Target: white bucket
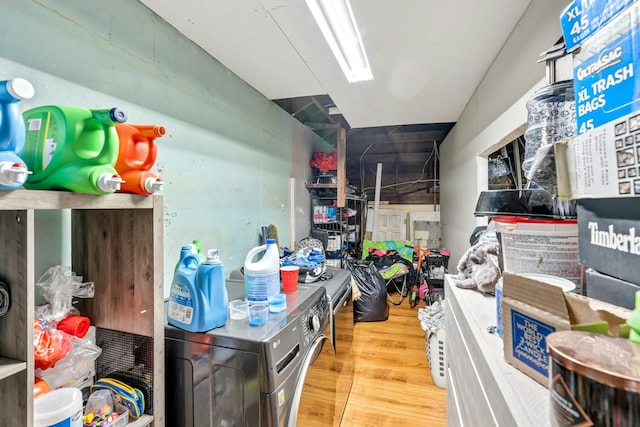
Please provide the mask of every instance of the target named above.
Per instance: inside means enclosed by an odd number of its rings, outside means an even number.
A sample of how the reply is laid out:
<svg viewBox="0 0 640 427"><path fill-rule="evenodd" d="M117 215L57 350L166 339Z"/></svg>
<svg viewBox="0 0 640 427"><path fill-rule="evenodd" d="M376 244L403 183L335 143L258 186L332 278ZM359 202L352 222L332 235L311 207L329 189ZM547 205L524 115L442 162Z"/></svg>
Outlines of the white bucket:
<svg viewBox="0 0 640 427"><path fill-rule="evenodd" d="M497 216L493 219L501 242L501 254L503 271L517 274L526 273L541 274L561 277L569 280L576 284L578 293L582 292L582 271L579 263L578 242L578 228L576 220L531 219L521 217L516 217Z"/></svg>
<svg viewBox="0 0 640 427"><path fill-rule="evenodd" d="M82 427L83 423L82 416L82 393L78 388L66 387L51 391L35 399L34 404L34 427L48 427L52 426L59 427Z"/></svg>

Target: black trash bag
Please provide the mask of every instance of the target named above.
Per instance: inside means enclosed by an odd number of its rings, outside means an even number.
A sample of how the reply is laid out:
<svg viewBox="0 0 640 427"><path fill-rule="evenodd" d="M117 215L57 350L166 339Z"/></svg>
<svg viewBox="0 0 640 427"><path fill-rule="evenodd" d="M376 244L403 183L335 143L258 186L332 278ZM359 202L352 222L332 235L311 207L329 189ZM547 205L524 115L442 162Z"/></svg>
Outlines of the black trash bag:
<svg viewBox="0 0 640 427"><path fill-rule="evenodd" d="M389 308L387 298L387 288L384 280L371 261L363 260L347 259L345 263L346 267L351 273L361 294L360 298L354 301L354 321L358 322L381 321L387 321L389 314Z"/></svg>

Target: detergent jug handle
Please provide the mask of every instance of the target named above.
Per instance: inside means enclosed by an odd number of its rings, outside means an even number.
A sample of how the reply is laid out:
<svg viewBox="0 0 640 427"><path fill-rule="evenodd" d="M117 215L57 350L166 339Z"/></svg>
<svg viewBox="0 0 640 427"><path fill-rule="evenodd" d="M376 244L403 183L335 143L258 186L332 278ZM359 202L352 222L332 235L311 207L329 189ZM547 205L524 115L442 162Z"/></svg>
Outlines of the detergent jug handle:
<svg viewBox="0 0 640 427"><path fill-rule="evenodd" d="M133 125L138 131L142 135L146 138L139 138L138 142L145 142L148 146L148 154L143 164L140 168L142 170L150 170L154 165L157 155L157 145L154 140L158 137L164 136L166 132L165 126L153 125Z"/></svg>
<svg viewBox="0 0 640 427"><path fill-rule="evenodd" d="M0 149L4 150L11 149L20 155L23 147L11 147L11 143L15 144L13 136L16 124L24 127L22 114L18 105L18 101L32 98L34 94L34 89L30 82L21 78L17 78L0 82ZM1 144L5 141L7 142L6 147ZM24 138L21 138L22 145L24 142Z"/></svg>
<svg viewBox="0 0 640 427"><path fill-rule="evenodd" d="M249 264L253 264L253 259L258 253L266 251L267 247L266 245L261 245L263 246L258 246L251 249L248 253L245 259L245 266Z"/></svg>
<svg viewBox="0 0 640 427"><path fill-rule="evenodd" d="M180 263L184 265L184 266L193 270L197 270L200 264L201 260L199 255L197 254L191 254L184 257L181 261L180 259Z"/></svg>

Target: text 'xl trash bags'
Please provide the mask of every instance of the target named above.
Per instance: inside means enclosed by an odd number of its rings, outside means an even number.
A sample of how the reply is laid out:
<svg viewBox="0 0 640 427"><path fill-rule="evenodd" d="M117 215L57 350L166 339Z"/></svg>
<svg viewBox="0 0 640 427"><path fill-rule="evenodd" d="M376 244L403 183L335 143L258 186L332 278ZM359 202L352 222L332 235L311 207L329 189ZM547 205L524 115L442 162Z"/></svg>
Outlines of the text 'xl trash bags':
<svg viewBox="0 0 640 427"><path fill-rule="evenodd" d="M377 321L384 321L388 319L389 312L389 308L387 300L387 293L385 281L375 267L372 262L364 260L347 259L345 264L348 270L351 271L352 277L356 284L361 294L359 298L354 301L354 319L356 322Z"/></svg>

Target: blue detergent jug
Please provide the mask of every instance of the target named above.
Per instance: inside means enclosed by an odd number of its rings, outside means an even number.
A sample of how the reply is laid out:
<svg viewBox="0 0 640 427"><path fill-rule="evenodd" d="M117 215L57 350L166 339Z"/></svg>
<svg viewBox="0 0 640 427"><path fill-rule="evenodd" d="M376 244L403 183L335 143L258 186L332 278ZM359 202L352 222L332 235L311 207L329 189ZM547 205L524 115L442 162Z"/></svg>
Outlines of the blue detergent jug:
<svg viewBox="0 0 640 427"><path fill-rule="evenodd" d="M218 249L208 249L206 260L201 263L196 276L196 282L202 297L202 302L203 310L195 315L194 320L197 325L199 330L203 332L226 325L228 310L228 296L226 286L224 267L219 258Z"/></svg>
<svg viewBox="0 0 640 427"><path fill-rule="evenodd" d="M27 179L29 172L26 164L21 158L25 143L25 125L19 105L19 101L33 97L34 89L30 82L21 78L16 78L11 80L0 81L0 190L11 190L21 187Z"/></svg>
<svg viewBox="0 0 640 427"><path fill-rule="evenodd" d="M196 308L197 301L196 290L197 288L195 279L198 268L200 264L200 259L198 255L192 252L192 245L186 245L181 248L180 258L175 271L170 291L167 318L168 323L182 329L189 330L193 322L193 315Z"/></svg>
<svg viewBox="0 0 640 427"><path fill-rule="evenodd" d="M169 324L191 332L204 332L224 325L227 319L228 299L225 283L224 267L220 261L217 250L210 249L206 260L202 262L198 254L193 254L191 245L182 247L180 261L173 280L170 293L167 320Z"/></svg>

